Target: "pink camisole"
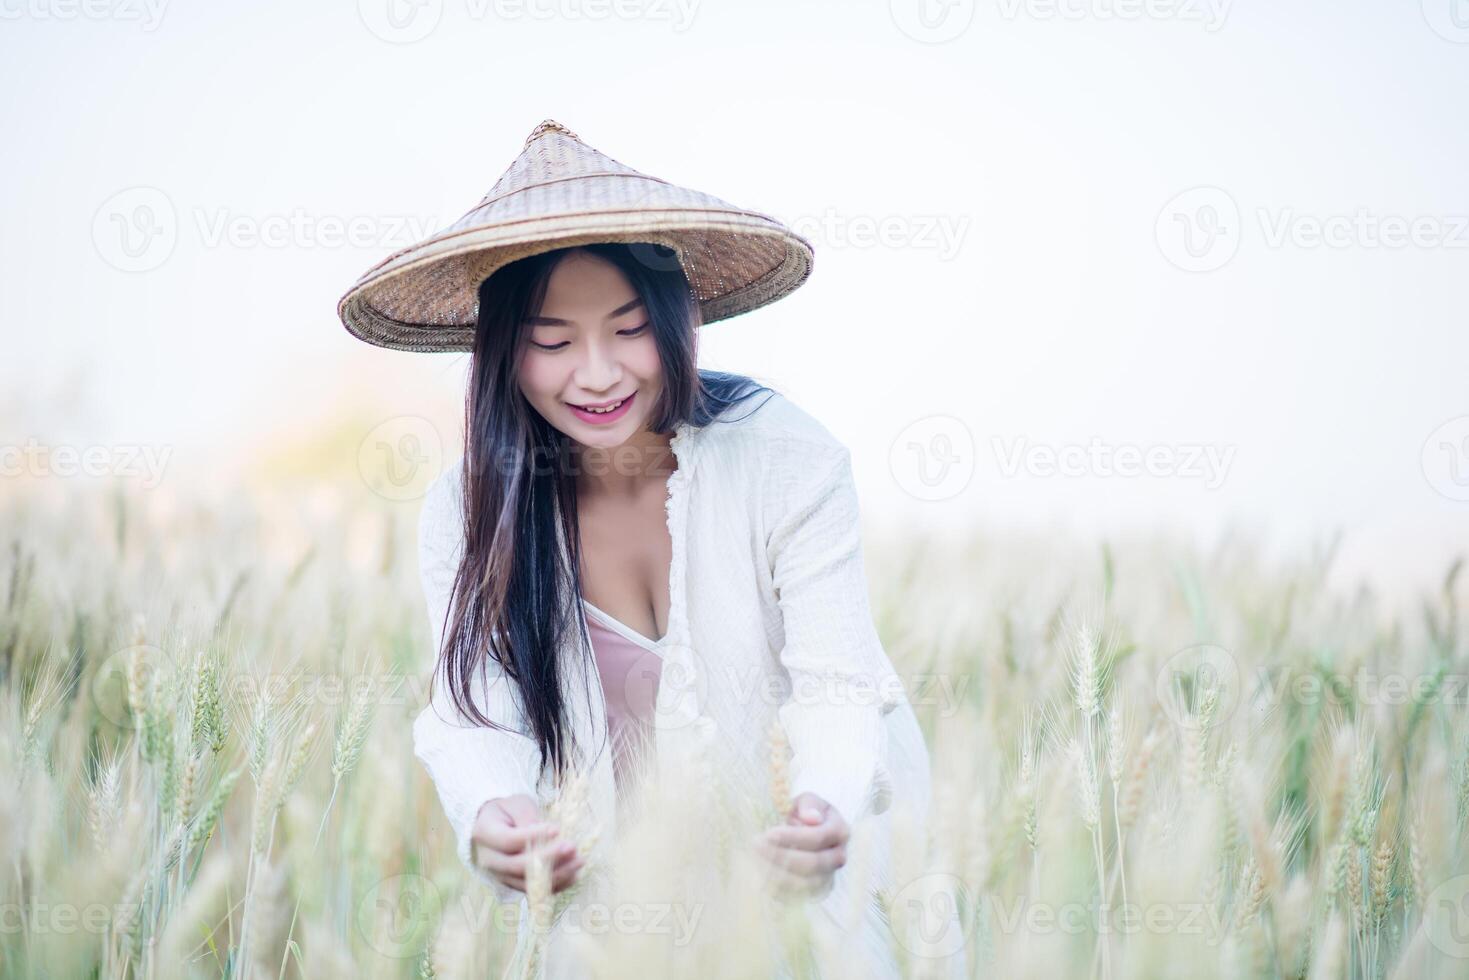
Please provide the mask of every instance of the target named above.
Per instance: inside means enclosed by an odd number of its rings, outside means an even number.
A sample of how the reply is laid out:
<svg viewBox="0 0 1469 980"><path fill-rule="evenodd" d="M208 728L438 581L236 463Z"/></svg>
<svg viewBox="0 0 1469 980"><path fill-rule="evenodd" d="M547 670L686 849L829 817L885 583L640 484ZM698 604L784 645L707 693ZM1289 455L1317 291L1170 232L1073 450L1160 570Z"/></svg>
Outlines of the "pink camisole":
<svg viewBox="0 0 1469 980"><path fill-rule="evenodd" d="M654 711L662 664L658 643L648 639L584 600L589 634L605 697L609 739L612 747L615 777L619 799L626 797L638 780L653 751Z"/></svg>

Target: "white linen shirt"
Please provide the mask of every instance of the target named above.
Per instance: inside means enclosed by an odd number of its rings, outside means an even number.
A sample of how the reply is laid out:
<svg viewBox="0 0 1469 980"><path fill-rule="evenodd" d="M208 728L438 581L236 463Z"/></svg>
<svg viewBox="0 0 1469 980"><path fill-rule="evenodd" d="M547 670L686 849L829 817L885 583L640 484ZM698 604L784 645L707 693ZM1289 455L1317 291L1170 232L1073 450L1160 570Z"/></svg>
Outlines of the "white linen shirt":
<svg viewBox="0 0 1469 980"><path fill-rule="evenodd" d="M862 554L859 507L848 450L820 423L781 394L761 391L702 428L680 423L670 442L678 466L669 479L666 512L672 547L668 633L653 722L657 761L693 749L702 737L721 767L751 799L769 798L770 774L769 728L777 712L793 751L789 766L791 798L809 790L833 805L849 824L886 815L896 793L925 821L930 794L928 753L912 707L872 622ZM546 806L556 790L536 780L540 752L517 706L518 696L498 665L487 663L488 697L476 705L512 732L473 727L459 720L436 672L429 702L413 723L414 751L432 777L465 866L506 902L525 900L471 861L471 830L485 801L522 793ZM436 651L440 650L450 589L463 553L460 464L456 461L430 485L420 517L420 567ZM599 747L590 770L589 802L604 830L602 841L615 836L615 782L606 734L605 702L595 695L565 699L579 745ZM584 657L567 656L569 674L586 680ZM889 872L885 848L877 859L878 881ZM827 901L839 907L841 869ZM875 957L884 940L871 937Z"/></svg>

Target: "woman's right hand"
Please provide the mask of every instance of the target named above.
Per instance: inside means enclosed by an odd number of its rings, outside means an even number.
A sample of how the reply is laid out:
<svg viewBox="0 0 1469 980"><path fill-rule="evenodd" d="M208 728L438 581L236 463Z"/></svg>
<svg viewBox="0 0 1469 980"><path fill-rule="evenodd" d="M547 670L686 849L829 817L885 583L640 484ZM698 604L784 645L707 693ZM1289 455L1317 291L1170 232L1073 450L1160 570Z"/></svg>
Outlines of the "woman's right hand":
<svg viewBox="0 0 1469 980"><path fill-rule="evenodd" d="M531 844L548 841L550 849L552 892L560 892L572 884L586 859L576 853L575 841L557 841L559 829L554 823L542 821L536 800L527 795L522 794L488 801L480 808L471 836L471 847L475 862L508 887L522 892L526 890L526 873Z"/></svg>

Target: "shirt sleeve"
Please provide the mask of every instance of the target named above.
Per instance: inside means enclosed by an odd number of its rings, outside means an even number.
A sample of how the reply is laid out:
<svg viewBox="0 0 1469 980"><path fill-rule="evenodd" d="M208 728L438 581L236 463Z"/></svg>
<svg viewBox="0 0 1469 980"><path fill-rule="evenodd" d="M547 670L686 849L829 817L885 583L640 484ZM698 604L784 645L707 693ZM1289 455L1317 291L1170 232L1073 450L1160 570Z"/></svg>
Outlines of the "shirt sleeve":
<svg viewBox="0 0 1469 980"><path fill-rule="evenodd" d="M866 816L887 811L893 794L888 766L885 716L898 702L897 677L883 649L870 612L861 543L860 514L848 449L839 446L791 467L776 492L783 510L768 539L768 552L784 628L784 644L779 660L789 673L793 695L777 712L792 749L790 784L792 797L810 791L832 804L851 825Z"/></svg>
<svg viewBox="0 0 1469 980"><path fill-rule="evenodd" d="M496 663L483 663L470 692L475 705L487 717L513 730L478 727L458 714L439 670L432 670L429 703L414 720L412 731L414 753L429 773L456 841L456 853L469 872L492 889L500 901L513 903L524 897L473 862L471 833L480 809L489 800L523 793L536 799L540 752L536 741L526 733L511 682ZM451 470L438 478L427 493L419 520L419 564L437 662L442 643L451 590L463 552L463 522L457 474Z"/></svg>

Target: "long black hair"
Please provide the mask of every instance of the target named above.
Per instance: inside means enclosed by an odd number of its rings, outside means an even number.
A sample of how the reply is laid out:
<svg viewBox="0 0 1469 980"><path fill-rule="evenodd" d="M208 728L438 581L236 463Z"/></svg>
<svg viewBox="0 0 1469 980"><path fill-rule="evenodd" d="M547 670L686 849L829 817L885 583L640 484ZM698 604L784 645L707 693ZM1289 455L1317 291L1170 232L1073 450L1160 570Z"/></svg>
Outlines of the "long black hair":
<svg viewBox="0 0 1469 980"><path fill-rule="evenodd" d="M543 252L505 265L482 282L465 411L466 450L463 459L464 557L454 582L437 668L445 671L456 707L476 725L504 729L503 722L485 717L470 698L471 682L485 658L492 658L515 685L525 723L540 747L542 774L550 766L560 778L579 751L570 730L561 682L568 665L558 662L560 652L574 650L589 660L592 654L580 618L580 554L575 481L565 462L574 448L573 441L548 423L526 400L517 383L517 371L531 333L525 321L539 314L549 277L559 261L578 248L616 264L645 304L662 366L662 395L654 407L650 427L661 436L685 421L699 428L722 419L725 410L771 388L746 376L697 369L695 332L702 323L693 292L671 249L651 244L595 243Z"/></svg>

